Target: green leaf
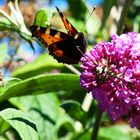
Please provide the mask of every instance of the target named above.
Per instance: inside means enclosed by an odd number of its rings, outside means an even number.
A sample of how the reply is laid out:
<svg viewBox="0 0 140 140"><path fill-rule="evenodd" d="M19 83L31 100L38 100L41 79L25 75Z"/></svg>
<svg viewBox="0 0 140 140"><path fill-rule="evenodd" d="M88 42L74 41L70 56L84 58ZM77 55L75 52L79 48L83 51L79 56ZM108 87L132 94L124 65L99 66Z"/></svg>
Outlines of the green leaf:
<svg viewBox="0 0 140 140"><path fill-rule="evenodd" d="M80 103L76 101L70 100L68 101L66 101L61 104L61 106L67 113L68 114L73 118L76 120L78 120L82 122L82 123L86 123L84 121L86 118L86 112L84 112L84 111L81 107Z"/></svg>
<svg viewBox="0 0 140 140"><path fill-rule="evenodd" d="M59 115L59 101L56 95L57 94L49 93L51 94L36 95L32 96L20 97L10 99L10 102L14 104L16 106L28 113L32 118L35 122L37 126L39 136L40 140L55 140L56 138L55 126Z"/></svg>
<svg viewBox="0 0 140 140"><path fill-rule="evenodd" d="M35 16L34 25L43 26L41 27L46 27L48 25L49 26L50 25L50 21L48 20L52 17L52 13L51 9L43 9L45 8L41 9L37 12Z"/></svg>
<svg viewBox="0 0 140 140"><path fill-rule="evenodd" d="M5 81L4 80L4 84L6 87L7 88L14 84L19 82L22 81L21 79L12 77L13 78L10 78Z"/></svg>
<svg viewBox="0 0 140 140"><path fill-rule="evenodd" d="M7 51L6 44L4 43L0 45L0 64L3 63L4 60L7 54Z"/></svg>
<svg viewBox="0 0 140 140"><path fill-rule="evenodd" d="M28 116L24 113L20 111L15 109L9 108L10 109L6 109L0 112L0 117L11 126L18 132L22 140L39 140L38 137L36 126L34 122L32 122L34 121L30 119L29 116Z"/></svg>
<svg viewBox="0 0 140 140"><path fill-rule="evenodd" d="M133 131L133 135L131 135L132 133L132 128L129 127L131 126L125 125L121 124L123 125L116 125L108 127L103 128L103 127L100 129L99 134L99 138L100 136L99 140L105 139L110 140L117 140L115 139L122 140L135 140L135 137L134 137L137 133L137 131Z"/></svg>
<svg viewBox="0 0 140 140"><path fill-rule="evenodd" d="M60 102L58 98L56 93L48 93L50 94L45 94L39 95L19 97L10 99L10 102L21 109L28 113L34 119L37 126L40 140L56 140L57 136L57 131L59 134L59 130L63 127L65 127L67 130L69 134L70 131L74 131L73 124L74 124L70 117L65 114L61 109L59 106L60 106Z"/></svg>
<svg viewBox="0 0 140 140"><path fill-rule="evenodd" d="M0 135L0 140L10 140L4 136Z"/></svg>
<svg viewBox="0 0 140 140"><path fill-rule="evenodd" d="M115 125L107 127L100 127L97 140L134 140L138 139L136 140L140 139L140 136L138 134L139 132L135 129L130 128L129 126L124 124L124 125L122 124L120 125ZM83 133L79 134L79 137L77 134L76 138L74 137L75 138L71 140L76 140L74 139L82 140L87 140L91 139L92 131L92 129L87 130L89 131L84 131Z"/></svg>
<svg viewBox="0 0 140 140"><path fill-rule="evenodd" d="M8 19L1 17L0 18L0 29L1 31L9 29L11 29L11 24Z"/></svg>
<svg viewBox="0 0 140 140"><path fill-rule="evenodd" d="M118 0L104 0L103 13L104 13L102 19L102 21L101 24L102 22L101 29L103 29L107 20L107 18L108 18L112 7L116 4Z"/></svg>
<svg viewBox="0 0 140 140"><path fill-rule="evenodd" d="M66 114L61 114L57 121L56 128L58 136L58 138L61 140L70 140L74 134L75 133L75 129L74 126L75 122Z"/></svg>
<svg viewBox="0 0 140 140"><path fill-rule="evenodd" d="M67 0L69 7L70 10L72 14L72 18L73 16L76 20L80 20L85 21L86 19L85 20L86 16L86 12L88 11L88 8L85 1L81 0ZM78 4L78 9L77 7Z"/></svg>
<svg viewBox="0 0 140 140"><path fill-rule="evenodd" d="M2 101L10 98L13 97L17 96L30 95L40 94L49 92L58 91L76 92L80 92L84 91L80 88L79 80L79 76L72 74L51 74L49 75L44 75L38 76L24 80L20 82L15 83L9 87L9 85L7 89L5 86L5 90L1 90L3 91L0 95L0 101Z"/></svg>
<svg viewBox="0 0 140 140"><path fill-rule="evenodd" d="M71 139L73 140L90 140L91 138L91 131L83 131L85 132L79 134L77 133L78 134ZM106 139L101 139L104 140ZM91 129L90 128L90 130L91 130Z"/></svg>
<svg viewBox="0 0 140 140"><path fill-rule="evenodd" d="M0 134L2 134L6 131L7 131L10 126L7 122L5 122L0 116Z"/></svg>
<svg viewBox="0 0 140 140"><path fill-rule="evenodd" d="M12 74L12 76L17 77L23 79L24 79L35 76L42 73L50 72L52 70L62 70L64 69L65 71L66 67L65 69L64 64L60 63L59 63L54 59L53 58L53 57L45 53L45 54L40 55L35 61L27 64L16 69Z"/></svg>

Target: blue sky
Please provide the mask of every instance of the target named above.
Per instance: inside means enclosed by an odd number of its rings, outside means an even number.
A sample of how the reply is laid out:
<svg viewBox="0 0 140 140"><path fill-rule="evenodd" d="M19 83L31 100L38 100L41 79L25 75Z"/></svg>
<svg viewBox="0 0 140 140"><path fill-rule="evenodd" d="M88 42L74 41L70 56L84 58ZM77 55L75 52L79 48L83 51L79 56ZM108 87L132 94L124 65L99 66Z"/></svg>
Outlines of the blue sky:
<svg viewBox="0 0 140 140"><path fill-rule="evenodd" d="M67 7L67 3L66 0L53 0L51 6L58 6L58 4L60 8L64 8ZM102 0L87 0L89 4L94 6L95 5L99 5L104 1ZM5 5L3 4L7 1L5 0L0 0L0 5ZM41 0L38 2L43 2L46 0ZM25 1L27 0L22 0ZM46 1L47 3L47 0Z"/></svg>
<svg viewBox="0 0 140 140"><path fill-rule="evenodd" d="M53 0L52 3L51 7L52 6L56 6L56 5L60 7L58 8L62 8L67 7L67 1L65 0L58 0L60 1L56 0ZM102 0L87 0L87 1L89 4L94 6L95 5L99 5L104 1Z"/></svg>

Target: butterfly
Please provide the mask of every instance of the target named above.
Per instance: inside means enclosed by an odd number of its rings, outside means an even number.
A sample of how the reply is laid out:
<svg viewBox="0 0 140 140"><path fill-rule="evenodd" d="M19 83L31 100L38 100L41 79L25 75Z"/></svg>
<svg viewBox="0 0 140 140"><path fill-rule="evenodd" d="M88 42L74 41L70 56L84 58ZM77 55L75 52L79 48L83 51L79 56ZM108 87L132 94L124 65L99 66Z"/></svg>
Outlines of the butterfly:
<svg viewBox="0 0 140 140"><path fill-rule="evenodd" d="M53 56L58 62L60 62L68 64L75 64L79 63L81 57L85 54L86 48L86 41L83 33L82 32L78 32L75 28L66 18L60 10L56 7L58 13L67 31L67 33L62 32L54 29L50 29L48 28L35 25L32 25L30 28L31 32L33 37L35 37L42 42L43 45L48 48L49 54Z"/></svg>

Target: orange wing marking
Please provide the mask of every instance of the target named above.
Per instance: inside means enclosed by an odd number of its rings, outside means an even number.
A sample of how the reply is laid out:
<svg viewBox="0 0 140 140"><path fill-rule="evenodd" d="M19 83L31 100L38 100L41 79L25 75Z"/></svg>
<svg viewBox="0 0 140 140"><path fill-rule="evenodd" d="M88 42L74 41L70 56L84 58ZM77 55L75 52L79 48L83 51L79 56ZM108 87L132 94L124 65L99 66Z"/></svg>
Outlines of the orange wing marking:
<svg viewBox="0 0 140 140"><path fill-rule="evenodd" d="M65 39L60 38L60 32L58 32L54 35L56 36L50 36L50 31L48 28L45 33L40 33L39 36L46 42L48 46L56 42L58 42L63 40Z"/></svg>

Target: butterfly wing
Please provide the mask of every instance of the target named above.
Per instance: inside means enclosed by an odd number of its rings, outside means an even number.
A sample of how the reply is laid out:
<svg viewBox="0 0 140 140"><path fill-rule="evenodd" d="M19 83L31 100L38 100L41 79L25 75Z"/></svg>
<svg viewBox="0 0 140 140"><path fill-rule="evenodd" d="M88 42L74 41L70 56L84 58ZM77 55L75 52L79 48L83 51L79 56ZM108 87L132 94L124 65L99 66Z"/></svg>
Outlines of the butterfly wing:
<svg viewBox="0 0 140 140"><path fill-rule="evenodd" d="M63 14L58 8L57 6L56 8L58 12L65 27L69 35L74 36L79 32L74 28L74 27L66 18Z"/></svg>
<svg viewBox="0 0 140 140"><path fill-rule="evenodd" d="M46 47L47 47L52 44L56 42L61 41L65 39L65 33L61 32L59 32L56 30L43 27L35 25L33 25L30 27L31 33L32 31L32 36L38 38L45 46Z"/></svg>
<svg viewBox="0 0 140 140"><path fill-rule="evenodd" d="M64 41L57 42L53 44L50 45L48 49L49 49L49 54L51 55L59 62L70 64L77 64L80 60L80 59L82 56L81 52L78 50L76 45L75 42L74 42L71 40L62 40Z"/></svg>
<svg viewBox="0 0 140 140"><path fill-rule="evenodd" d="M53 29L49 29L47 28L34 25L33 24L30 28L31 32L32 32L32 36L33 36L40 40L44 45L44 46L48 48L49 52L49 54L53 56L59 62L70 64L74 64L78 63L82 55L78 50L76 47L76 43L74 37L71 36L67 34Z"/></svg>

